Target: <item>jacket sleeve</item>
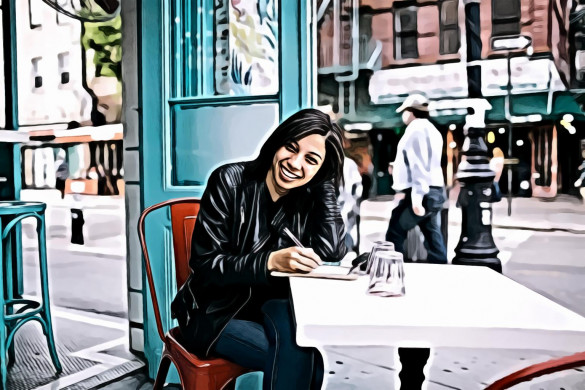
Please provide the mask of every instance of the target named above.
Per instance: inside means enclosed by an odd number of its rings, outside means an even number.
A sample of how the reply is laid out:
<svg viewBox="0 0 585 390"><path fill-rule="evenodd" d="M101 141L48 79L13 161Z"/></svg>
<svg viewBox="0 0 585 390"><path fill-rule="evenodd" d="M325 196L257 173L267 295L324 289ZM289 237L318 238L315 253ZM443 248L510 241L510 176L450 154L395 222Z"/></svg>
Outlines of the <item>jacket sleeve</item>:
<svg viewBox="0 0 585 390"><path fill-rule="evenodd" d="M199 283L221 286L267 284L267 264L269 252L261 252L238 255L234 255L234 250L230 244L235 212L237 207L235 203L234 194L238 187L234 184L239 178L237 173L232 174L228 169L219 168L211 176L201 200L200 210L196 222L192 239L190 266Z"/></svg>
<svg viewBox="0 0 585 390"><path fill-rule="evenodd" d="M323 261L332 262L340 261L348 251L345 245L345 225L340 213L340 207L337 199L335 186L332 181L326 181L320 187L312 189L311 194L313 198L313 208L309 215L306 232L307 240L310 244L309 246L318 254Z"/></svg>

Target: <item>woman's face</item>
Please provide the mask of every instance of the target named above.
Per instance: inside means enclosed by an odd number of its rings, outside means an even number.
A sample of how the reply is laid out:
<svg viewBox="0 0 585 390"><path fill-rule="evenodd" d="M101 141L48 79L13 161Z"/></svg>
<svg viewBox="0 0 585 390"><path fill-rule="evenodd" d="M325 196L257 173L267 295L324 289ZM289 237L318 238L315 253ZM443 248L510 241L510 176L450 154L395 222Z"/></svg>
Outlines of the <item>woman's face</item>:
<svg viewBox="0 0 585 390"><path fill-rule="evenodd" d="M292 141L278 149L274 157L269 176L271 176L275 188L280 194L285 193L294 188L307 184L315 175L323 164L325 157L325 136L313 134L303 138L298 141Z"/></svg>

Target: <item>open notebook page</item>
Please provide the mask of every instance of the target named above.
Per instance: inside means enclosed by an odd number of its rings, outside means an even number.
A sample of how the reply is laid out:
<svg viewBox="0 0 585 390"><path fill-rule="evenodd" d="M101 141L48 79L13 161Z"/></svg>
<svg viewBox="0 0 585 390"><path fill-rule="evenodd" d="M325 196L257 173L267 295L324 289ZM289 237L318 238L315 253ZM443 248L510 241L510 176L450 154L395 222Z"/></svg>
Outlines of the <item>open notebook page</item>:
<svg viewBox="0 0 585 390"><path fill-rule="evenodd" d="M291 273L275 271L271 272L271 276L282 277L300 277L321 278L328 279L351 280L355 280L358 278L358 274L353 274L347 275L349 268L339 266L321 265L312 271L308 273Z"/></svg>

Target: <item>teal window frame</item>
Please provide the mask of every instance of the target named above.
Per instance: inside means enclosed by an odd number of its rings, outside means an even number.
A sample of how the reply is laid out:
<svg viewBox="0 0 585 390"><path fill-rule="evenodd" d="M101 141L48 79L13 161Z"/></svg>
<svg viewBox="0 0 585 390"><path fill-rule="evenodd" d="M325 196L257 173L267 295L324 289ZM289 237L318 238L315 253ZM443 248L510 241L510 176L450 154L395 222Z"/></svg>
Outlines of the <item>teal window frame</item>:
<svg viewBox="0 0 585 390"><path fill-rule="evenodd" d="M170 27L171 41L170 54L171 76L170 101L175 102L216 99L236 102L247 99L251 101L263 100L272 98L276 101L280 96L282 85L281 75L279 70L278 88L276 94L248 95L236 95L216 94L215 89L215 52L216 36L214 4L214 0L170 0ZM282 49L281 30L282 0L280 0L278 6L278 68L281 69Z"/></svg>

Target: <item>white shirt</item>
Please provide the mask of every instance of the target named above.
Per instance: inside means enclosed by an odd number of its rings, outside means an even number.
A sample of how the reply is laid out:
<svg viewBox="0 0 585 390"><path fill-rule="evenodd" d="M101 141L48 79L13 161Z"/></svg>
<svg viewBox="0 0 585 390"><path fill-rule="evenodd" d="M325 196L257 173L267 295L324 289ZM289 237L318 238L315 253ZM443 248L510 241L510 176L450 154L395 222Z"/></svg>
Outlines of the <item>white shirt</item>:
<svg viewBox="0 0 585 390"><path fill-rule="evenodd" d="M341 208L340 212L346 228L346 232L351 235L354 243L357 243L358 236L357 231L357 217L359 214L359 202L361 198L363 190L362 183L362 178L357 164L351 159L345 156L343 171L344 181L343 186L340 186L340 194L338 200L340 204Z"/></svg>
<svg viewBox="0 0 585 390"><path fill-rule="evenodd" d="M392 172L394 182L393 187L397 192L412 188L411 197L413 204L418 205L422 204L422 199L429 191L430 186L444 187L443 173L441 167L441 158L443 147L442 135L430 121L426 119L416 118L407 127L397 146L397 153Z"/></svg>

